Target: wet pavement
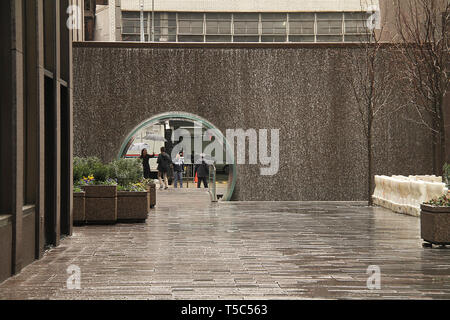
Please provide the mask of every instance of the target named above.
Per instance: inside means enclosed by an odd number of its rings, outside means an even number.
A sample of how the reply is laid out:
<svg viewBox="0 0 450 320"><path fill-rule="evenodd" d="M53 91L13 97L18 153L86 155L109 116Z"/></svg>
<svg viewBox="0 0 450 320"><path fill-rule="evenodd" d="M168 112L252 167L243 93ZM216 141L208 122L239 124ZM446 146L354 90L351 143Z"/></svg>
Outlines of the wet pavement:
<svg viewBox="0 0 450 320"><path fill-rule="evenodd" d="M233 202L212 204L206 191L167 190L158 192L158 203L145 224L120 224L112 226L91 226L75 227L73 236L62 240L61 245L47 252L43 258L24 268L20 274L0 284L0 299L380 299L450 299L450 249L423 249L418 218L397 214L382 208L368 208L359 203L325 202ZM67 289L67 267L77 265L81 273L79 289ZM369 277L367 270L371 264L380 268L380 289L369 289L366 284Z"/></svg>

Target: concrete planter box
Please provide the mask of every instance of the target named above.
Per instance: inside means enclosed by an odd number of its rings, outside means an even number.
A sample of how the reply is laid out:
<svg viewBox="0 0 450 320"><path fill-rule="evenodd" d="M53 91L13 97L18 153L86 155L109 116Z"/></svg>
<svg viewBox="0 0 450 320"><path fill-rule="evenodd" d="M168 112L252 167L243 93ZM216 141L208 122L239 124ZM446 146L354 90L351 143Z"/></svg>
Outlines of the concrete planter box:
<svg viewBox="0 0 450 320"><path fill-rule="evenodd" d="M140 192L118 191L117 194L117 220L121 222L143 222L147 219L150 208L149 196L149 192Z"/></svg>
<svg viewBox="0 0 450 320"><path fill-rule="evenodd" d="M421 238L425 241L431 244L442 245L450 245L450 207L438 207L421 204Z"/></svg>
<svg viewBox="0 0 450 320"><path fill-rule="evenodd" d="M81 225L85 223L86 223L85 204L85 192L74 192L73 195L73 223L76 225Z"/></svg>
<svg viewBox="0 0 450 320"><path fill-rule="evenodd" d="M85 208L86 222L92 224L112 224L117 222L117 186L110 186L94 185L92 186L84 186L82 187L85 192L85 202L86 200Z"/></svg>
<svg viewBox="0 0 450 320"><path fill-rule="evenodd" d="M156 184L153 184L148 187L149 195L149 207L153 209L156 204Z"/></svg>

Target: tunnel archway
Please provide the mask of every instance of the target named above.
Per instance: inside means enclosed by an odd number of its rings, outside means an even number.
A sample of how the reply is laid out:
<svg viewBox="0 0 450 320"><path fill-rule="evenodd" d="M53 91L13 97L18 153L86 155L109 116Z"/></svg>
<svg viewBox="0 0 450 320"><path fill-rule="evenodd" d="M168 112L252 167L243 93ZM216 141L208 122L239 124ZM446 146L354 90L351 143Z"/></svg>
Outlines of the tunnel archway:
<svg viewBox="0 0 450 320"><path fill-rule="evenodd" d="M234 191L236 183L236 168L234 154L234 148L230 146L229 142L223 134L217 127L207 120L197 115L184 112L167 112L165 113L158 114L142 122L132 129L123 141L117 156L119 159L124 157L132 140L137 133L144 128L162 121L177 120L188 120L194 122L199 122L207 129L212 129L219 138L220 143L225 151L228 159L232 159L230 163L227 163L228 167L228 182L226 191L223 196L222 201L230 201Z"/></svg>

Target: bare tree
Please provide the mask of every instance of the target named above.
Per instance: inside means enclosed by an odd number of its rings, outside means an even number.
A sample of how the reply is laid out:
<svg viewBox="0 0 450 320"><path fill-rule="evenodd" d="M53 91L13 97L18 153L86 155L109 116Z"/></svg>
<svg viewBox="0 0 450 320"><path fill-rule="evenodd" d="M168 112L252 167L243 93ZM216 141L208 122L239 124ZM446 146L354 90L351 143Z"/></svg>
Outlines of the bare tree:
<svg viewBox="0 0 450 320"><path fill-rule="evenodd" d="M374 125L376 120L390 114L401 107L397 107L394 111L391 104L395 91L394 87L395 77L394 72L390 72L389 63L386 59L386 50L387 44L381 41L383 34L383 26L385 25L380 23L379 29L375 28L376 22L368 20L366 21L361 20L359 27L363 28L363 33L359 38L357 42L357 48L354 49L348 48L345 55L347 62L345 67L351 70L344 70L345 78L351 90L351 93L356 102L355 106L359 114L359 119L364 131L368 170L367 171L367 195L369 207L373 204L372 198L372 194L374 183L374 167L373 163L374 149ZM370 19L377 19L380 17L374 12Z"/></svg>
<svg viewBox="0 0 450 320"><path fill-rule="evenodd" d="M433 174L441 174L446 155L446 132L444 113L446 95L449 88L449 43L448 32L450 28L450 0L395 0L397 36L395 40L398 44L400 58L403 64L401 70L405 78L409 80L414 90L414 94L409 102L418 116L418 122L431 131L433 147Z"/></svg>

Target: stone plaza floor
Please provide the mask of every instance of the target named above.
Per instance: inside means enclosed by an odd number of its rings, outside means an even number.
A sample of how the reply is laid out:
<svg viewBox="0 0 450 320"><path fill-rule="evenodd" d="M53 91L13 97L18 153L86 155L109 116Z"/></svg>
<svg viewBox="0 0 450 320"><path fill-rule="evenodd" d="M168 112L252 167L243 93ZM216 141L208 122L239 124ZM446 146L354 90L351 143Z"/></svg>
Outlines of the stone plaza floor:
<svg viewBox="0 0 450 320"><path fill-rule="evenodd" d="M0 299L318 299L450 299L450 249L437 248L423 249L418 218L397 214L381 208L367 208L361 203L325 202L233 202L212 204L204 191L158 190L158 203L145 224L121 224L109 226L91 226L75 227L72 236L62 240L59 247L49 250L42 259L24 268L21 273L0 284ZM81 273L81 289L67 289L66 282L68 277L67 268L71 265L79 266ZM367 289L368 265L378 265L381 272L381 289Z"/></svg>

